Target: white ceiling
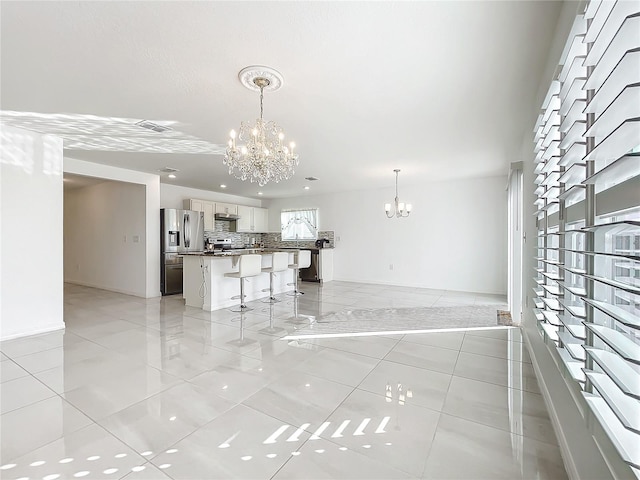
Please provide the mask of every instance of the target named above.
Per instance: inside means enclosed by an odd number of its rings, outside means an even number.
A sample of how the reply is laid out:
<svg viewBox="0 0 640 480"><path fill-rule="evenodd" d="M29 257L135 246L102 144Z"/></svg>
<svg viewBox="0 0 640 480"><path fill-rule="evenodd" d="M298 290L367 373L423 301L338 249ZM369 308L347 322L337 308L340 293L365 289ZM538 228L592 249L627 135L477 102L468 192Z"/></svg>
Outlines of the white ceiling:
<svg viewBox="0 0 640 480"><path fill-rule="evenodd" d="M1 1L1 120L6 123L63 136L67 156L151 173L168 166L180 169L174 181L163 176L163 182L217 191L221 182L229 186L224 192L257 198L260 189L264 199L304 194L305 176L316 176L308 194L394 186L393 168L401 168L400 185L437 180L506 174L509 161L517 161L524 132L532 128L535 95L561 5L551 1L313 2L71 2L63 1L39 2ZM220 155L231 129L238 129L241 120L254 120L259 114L259 97L239 84L237 73L247 65L266 65L277 69L284 75L285 85L277 92L265 93L265 118L279 123L296 146L301 161L293 180L262 187L230 178ZM130 125L145 118L174 129L165 133L150 132Z"/></svg>

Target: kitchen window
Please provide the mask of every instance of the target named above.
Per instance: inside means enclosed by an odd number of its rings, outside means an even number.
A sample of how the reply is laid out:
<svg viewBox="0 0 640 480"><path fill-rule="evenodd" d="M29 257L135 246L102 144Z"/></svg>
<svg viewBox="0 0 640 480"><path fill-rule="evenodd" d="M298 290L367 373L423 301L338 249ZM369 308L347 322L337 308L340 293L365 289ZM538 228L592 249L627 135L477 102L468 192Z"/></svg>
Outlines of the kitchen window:
<svg viewBox="0 0 640 480"><path fill-rule="evenodd" d="M281 213L281 239L284 241L309 240L316 240L318 237L318 209L297 209L295 210L283 210Z"/></svg>

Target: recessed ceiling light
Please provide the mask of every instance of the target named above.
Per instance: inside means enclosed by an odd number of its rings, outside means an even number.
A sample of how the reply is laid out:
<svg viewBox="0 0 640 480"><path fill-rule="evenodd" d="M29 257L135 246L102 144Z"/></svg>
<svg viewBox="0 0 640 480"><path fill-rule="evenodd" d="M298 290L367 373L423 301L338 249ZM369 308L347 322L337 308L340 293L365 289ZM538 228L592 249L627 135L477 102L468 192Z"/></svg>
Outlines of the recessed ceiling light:
<svg viewBox="0 0 640 480"><path fill-rule="evenodd" d="M171 167L165 167L161 169L158 169L158 172L163 173L174 173L179 171L178 169Z"/></svg>
<svg viewBox="0 0 640 480"><path fill-rule="evenodd" d="M220 188L226 188L228 187L224 184L222 184L221 183Z"/></svg>
<svg viewBox="0 0 640 480"><path fill-rule="evenodd" d="M143 120L141 121L136 123L135 125L139 126L146 129L159 133L165 132L166 131L171 130L171 128L166 126L160 125L147 120Z"/></svg>
<svg viewBox="0 0 640 480"><path fill-rule="evenodd" d="M168 178L175 179L176 177L176 175L174 174L170 174L169 173Z"/></svg>
<svg viewBox="0 0 640 480"><path fill-rule="evenodd" d="M303 187L305 190L309 190L311 188L309 186L305 186Z"/></svg>
<svg viewBox="0 0 640 480"><path fill-rule="evenodd" d="M258 195L263 195L263 192L259 191L261 192L257 192Z"/></svg>

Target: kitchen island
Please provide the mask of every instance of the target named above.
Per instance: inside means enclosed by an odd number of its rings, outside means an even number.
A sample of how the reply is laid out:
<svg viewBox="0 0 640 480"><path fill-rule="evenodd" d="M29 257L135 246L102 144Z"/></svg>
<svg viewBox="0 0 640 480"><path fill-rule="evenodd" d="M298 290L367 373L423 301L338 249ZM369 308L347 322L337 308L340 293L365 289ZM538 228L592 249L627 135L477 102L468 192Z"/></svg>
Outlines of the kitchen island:
<svg viewBox="0 0 640 480"><path fill-rule="evenodd" d="M272 253L279 251L286 251L289 255L289 264L295 263L298 250L257 250L235 251L211 254L207 253L199 254L185 254L183 264L183 295L186 305L209 311L232 307L240 304L240 300L231 298L240 294L240 281L236 278L225 277L226 273L237 272L239 259L242 254L254 253L262 255L262 268L271 267ZM245 301L249 301L268 297L269 281L269 273L263 273L257 276L248 278L245 282ZM287 284L294 282L294 269L288 269L276 274L274 281L274 293L278 294L288 291L292 291L293 287Z"/></svg>

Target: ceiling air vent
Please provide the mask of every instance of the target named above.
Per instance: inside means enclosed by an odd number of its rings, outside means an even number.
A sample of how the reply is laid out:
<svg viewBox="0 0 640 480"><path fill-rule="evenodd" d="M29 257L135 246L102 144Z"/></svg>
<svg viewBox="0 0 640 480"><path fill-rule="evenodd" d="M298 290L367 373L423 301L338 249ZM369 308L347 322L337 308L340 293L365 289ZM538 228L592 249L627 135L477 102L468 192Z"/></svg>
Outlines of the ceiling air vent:
<svg viewBox="0 0 640 480"><path fill-rule="evenodd" d="M174 173L179 171L178 169L170 167L166 167L162 169L158 169L158 172L165 173Z"/></svg>
<svg viewBox="0 0 640 480"><path fill-rule="evenodd" d="M318 178L311 176L309 177L305 177L306 180L311 181L317 181L318 179Z"/></svg>
<svg viewBox="0 0 640 480"><path fill-rule="evenodd" d="M164 126L156 124L147 120L143 120L141 121L136 123L136 125L146 129L149 130L159 133L161 133L166 131L171 130L171 128Z"/></svg>

